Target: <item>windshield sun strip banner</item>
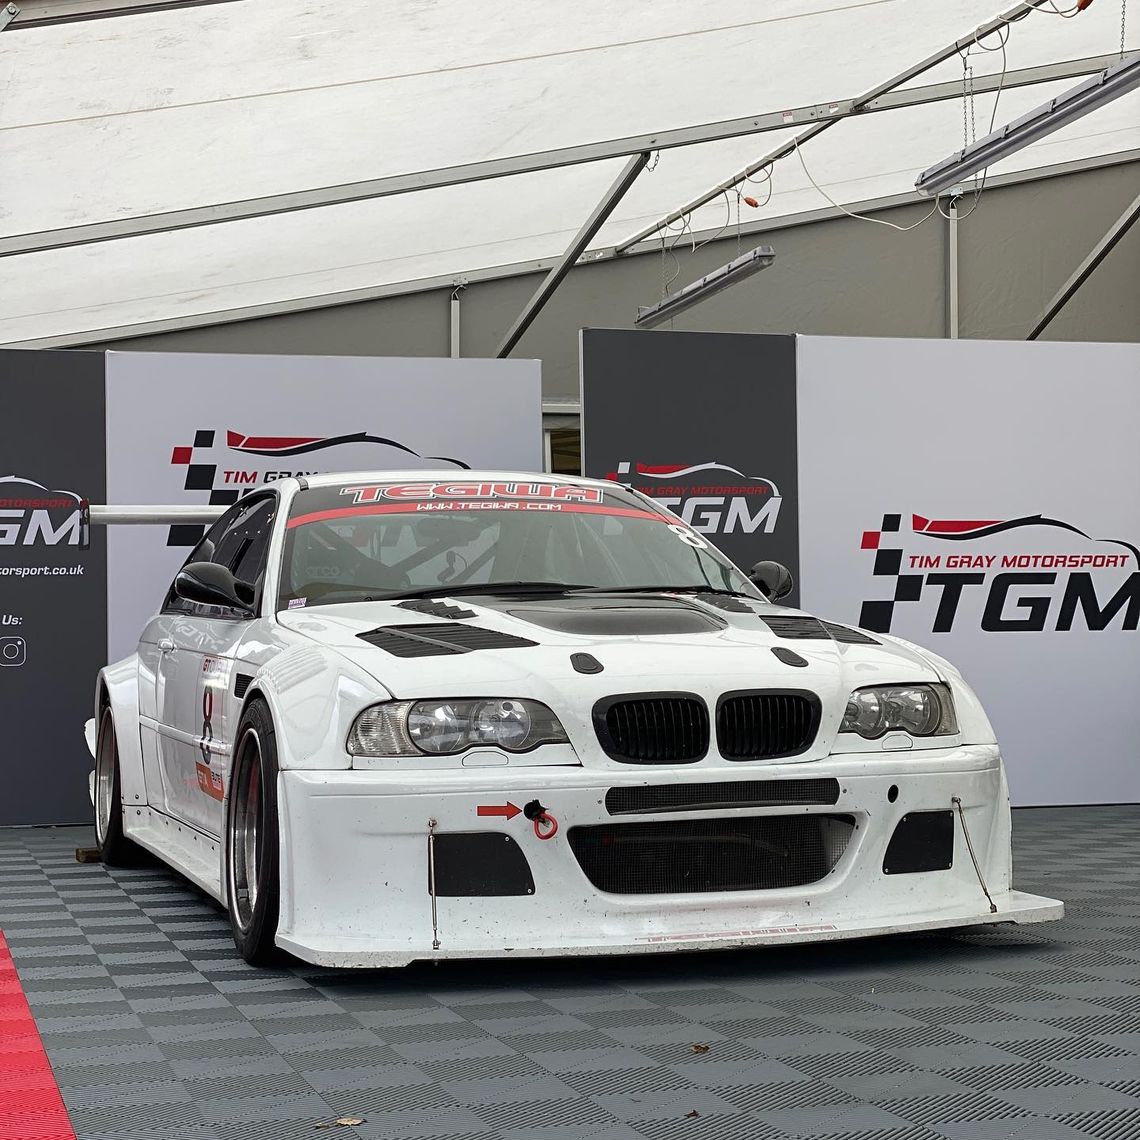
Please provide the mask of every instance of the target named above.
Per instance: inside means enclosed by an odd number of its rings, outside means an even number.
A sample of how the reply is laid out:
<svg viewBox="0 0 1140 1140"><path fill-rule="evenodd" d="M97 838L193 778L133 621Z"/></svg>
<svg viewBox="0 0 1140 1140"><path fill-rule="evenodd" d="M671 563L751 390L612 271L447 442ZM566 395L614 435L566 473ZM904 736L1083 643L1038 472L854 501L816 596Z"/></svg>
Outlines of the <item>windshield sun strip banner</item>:
<svg viewBox="0 0 1140 1140"><path fill-rule="evenodd" d="M342 487L340 495L353 495L353 505L378 502L385 499L404 501L485 499L537 500L602 504L604 500L604 489L596 486L536 482L532 483L513 481L453 481L437 482L370 484L359 484Z"/></svg>
<svg viewBox="0 0 1140 1140"><path fill-rule="evenodd" d="M332 508L296 516L288 521L287 528L291 530L303 525L352 517L397 514L410 516L455 511L530 511L564 513L597 514L617 517L642 518L664 524L676 523L671 517L651 511L607 505L564 502L493 501L482 499L385 504L375 503L360 506Z"/></svg>

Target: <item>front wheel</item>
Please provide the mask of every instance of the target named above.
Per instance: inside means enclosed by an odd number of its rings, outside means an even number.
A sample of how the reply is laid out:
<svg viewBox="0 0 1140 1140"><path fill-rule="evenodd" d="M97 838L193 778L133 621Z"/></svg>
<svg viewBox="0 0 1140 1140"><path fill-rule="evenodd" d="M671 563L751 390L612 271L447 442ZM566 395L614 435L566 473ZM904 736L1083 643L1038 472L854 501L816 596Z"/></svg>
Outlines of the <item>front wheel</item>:
<svg viewBox="0 0 1140 1140"><path fill-rule="evenodd" d="M96 840L102 863L109 866L125 866L135 862L140 850L123 834L121 780L117 742L112 711L109 705L103 708L100 718L96 746L94 792L94 808Z"/></svg>
<svg viewBox="0 0 1140 1140"><path fill-rule="evenodd" d="M273 723L266 703L257 698L250 703L239 722L226 811L225 854L227 904L235 944L244 959L253 966L271 965L281 957L275 943L279 909L279 852L276 793L278 766Z"/></svg>

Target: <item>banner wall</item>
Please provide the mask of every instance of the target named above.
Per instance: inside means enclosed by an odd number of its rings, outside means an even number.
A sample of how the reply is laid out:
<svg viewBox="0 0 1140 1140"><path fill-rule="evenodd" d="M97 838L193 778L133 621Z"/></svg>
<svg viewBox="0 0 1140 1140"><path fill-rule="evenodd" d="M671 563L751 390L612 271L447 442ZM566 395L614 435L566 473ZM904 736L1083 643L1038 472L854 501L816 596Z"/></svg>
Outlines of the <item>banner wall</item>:
<svg viewBox="0 0 1140 1140"><path fill-rule="evenodd" d="M697 531L706 535L744 570L765 558L781 562L798 573L795 337L753 334L685 333L586 329L581 333L583 473L626 483L664 503ZM795 605L795 592L786 601Z"/></svg>
<svg viewBox="0 0 1140 1140"><path fill-rule="evenodd" d="M89 550L81 547L80 500L103 501L105 494L103 354L56 351L0 350L0 721L4 729L0 745L0 826L89 821L88 774L92 765L83 738L83 722L93 715L94 679L106 656L106 535L93 533Z"/></svg>
<svg viewBox="0 0 1140 1140"><path fill-rule="evenodd" d="M901 636L946 657L960 669L984 702L1002 744L1015 805L1140 801L1140 451L1140 345L893 340L798 337L801 574L803 606L823 617Z"/></svg>
<svg viewBox="0 0 1140 1140"><path fill-rule="evenodd" d="M243 493L290 474L347 471L480 467L504 470L542 470L541 383L538 361L123 353L107 353L107 491L110 503L231 504ZM174 575L204 531L202 526L121 526L111 530L109 550L110 660L133 653L140 631L156 611Z"/></svg>

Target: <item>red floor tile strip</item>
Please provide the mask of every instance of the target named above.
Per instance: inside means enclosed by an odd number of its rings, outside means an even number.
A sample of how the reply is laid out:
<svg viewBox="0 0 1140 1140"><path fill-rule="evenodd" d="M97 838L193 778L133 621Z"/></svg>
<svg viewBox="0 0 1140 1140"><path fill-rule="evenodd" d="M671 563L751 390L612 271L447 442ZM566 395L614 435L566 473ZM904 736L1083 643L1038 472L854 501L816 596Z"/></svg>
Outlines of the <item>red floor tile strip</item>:
<svg viewBox="0 0 1140 1140"><path fill-rule="evenodd" d="M4 935L0 931L0 1140L76 1140L51 1067L23 991Z"/></svg>

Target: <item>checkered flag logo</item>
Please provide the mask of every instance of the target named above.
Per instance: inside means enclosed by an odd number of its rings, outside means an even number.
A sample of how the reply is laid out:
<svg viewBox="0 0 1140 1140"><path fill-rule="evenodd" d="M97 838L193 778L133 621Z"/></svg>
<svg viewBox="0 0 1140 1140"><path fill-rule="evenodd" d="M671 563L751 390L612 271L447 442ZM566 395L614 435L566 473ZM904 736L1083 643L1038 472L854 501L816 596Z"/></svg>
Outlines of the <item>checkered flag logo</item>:
<svg viewBox="0 0 1140 1140"><path fill-rule="evenodd" d="M214 430L201 429L196 431L193 444L189 446L177 446L173 448L171 465L186 467L184 489L188 491L209 491L209 506L230 506L237 501L242 492L236 488L215 489L214 485L217 473L216 463L195 462L194 452L199 449L206 450L213 448L216 434ZM169 528L166 546L189 548L195 546L204 536L206 528L205 524L173 524Z"/></svg>
<svg viewBox="0 0 1140 1140"><path fill-rule="evenodd" d="M867 600L862 603L859 626L870 631L886 633L890 632L896 602L919 600L924 580L922 574L902 574L903 549L896 545L884 545L884 541L888 543L898 543L901 526L901 514L884 514L880 530L869 530L862 534L861 549L875 552L873 575L894 580L893 594L889 600Z"/></svg>

